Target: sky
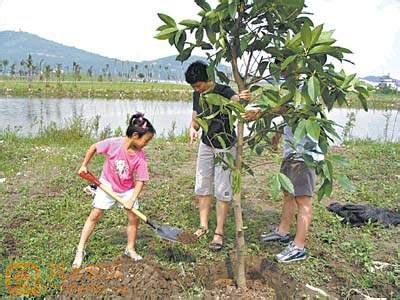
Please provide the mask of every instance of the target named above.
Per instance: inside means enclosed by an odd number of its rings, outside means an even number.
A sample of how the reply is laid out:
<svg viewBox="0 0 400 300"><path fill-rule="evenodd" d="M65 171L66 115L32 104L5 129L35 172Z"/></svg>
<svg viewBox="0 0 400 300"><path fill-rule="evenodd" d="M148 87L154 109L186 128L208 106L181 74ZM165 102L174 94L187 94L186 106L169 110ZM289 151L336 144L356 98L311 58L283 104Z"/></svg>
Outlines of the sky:
<svg viewBox="0 0 400 300"><path fill-rule="evenodd" d="M154 39L155 30L161 23L157 16L158 11L167 14L179 20L196 17L199 9L192 0L152 0L144 1L122 0L0 0L0 30L20 30L38 35L44 38L106 56L119 59L136 61L156 59L164 56L177 54L175 48L170 47L167 42ZM389 74L395 78L400 79L400 4L400 0L306 0L307 11L313 13L311 17L315 24L325 23L325 29L334 29L338 45L351 49L355 53L346 57L356 65L346 64L342 67L348 72L356 72L360 76ZM212 4L217 0L211 0Z"/></svg>

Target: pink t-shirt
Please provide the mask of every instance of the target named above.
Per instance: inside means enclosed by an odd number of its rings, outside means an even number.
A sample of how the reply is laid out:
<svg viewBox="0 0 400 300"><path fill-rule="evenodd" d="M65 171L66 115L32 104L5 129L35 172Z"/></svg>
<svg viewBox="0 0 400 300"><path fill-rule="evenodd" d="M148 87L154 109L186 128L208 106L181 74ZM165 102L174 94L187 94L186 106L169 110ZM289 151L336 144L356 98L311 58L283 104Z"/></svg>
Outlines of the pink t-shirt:
<svg viewBox="0 0 400 300"><path fill-rule="evenodd" d="M149 177L146 156L142 150L136 150L134 154L130 154L127 150L123 148L123 137L119 137L115 138L109 138L95 144L97 153L102 154L106 157L103 167L103 169L101 177L111 184L112 187L115 192L122 193L135 187L135 181L148 181Z"/></svg>

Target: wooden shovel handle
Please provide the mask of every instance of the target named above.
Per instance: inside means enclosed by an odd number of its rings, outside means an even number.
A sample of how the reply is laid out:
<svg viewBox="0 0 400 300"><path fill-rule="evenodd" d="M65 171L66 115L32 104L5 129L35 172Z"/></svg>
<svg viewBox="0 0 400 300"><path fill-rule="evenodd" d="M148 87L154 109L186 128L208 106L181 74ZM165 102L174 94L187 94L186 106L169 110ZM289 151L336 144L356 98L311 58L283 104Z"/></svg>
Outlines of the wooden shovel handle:
<svg viewBox="0 0 400 300"><path fill-rule="evenodd" d="M87 173L82 172L78 174L80 175L79 176L94 184L104 191L104 192L124 206L125 208L130 210L141 219L145 222L147 223L147 217L135 208L126 208L126 201L124 200L115 193L110 187L106 185L101 183L95 175L88 171Z"/></svg>

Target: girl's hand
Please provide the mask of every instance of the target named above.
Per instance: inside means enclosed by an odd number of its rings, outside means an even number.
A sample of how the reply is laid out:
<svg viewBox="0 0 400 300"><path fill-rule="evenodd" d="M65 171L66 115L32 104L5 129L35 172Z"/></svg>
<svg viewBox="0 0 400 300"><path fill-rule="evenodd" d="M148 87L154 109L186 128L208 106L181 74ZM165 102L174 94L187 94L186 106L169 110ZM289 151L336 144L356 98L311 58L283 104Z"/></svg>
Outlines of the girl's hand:
<svg viewBox="0 0 400 300"><path fill-rule="evenodd" d="M88 171L86 166L83 165L79 168L78 173L78 174L85 173L89 172Z"/></svg>

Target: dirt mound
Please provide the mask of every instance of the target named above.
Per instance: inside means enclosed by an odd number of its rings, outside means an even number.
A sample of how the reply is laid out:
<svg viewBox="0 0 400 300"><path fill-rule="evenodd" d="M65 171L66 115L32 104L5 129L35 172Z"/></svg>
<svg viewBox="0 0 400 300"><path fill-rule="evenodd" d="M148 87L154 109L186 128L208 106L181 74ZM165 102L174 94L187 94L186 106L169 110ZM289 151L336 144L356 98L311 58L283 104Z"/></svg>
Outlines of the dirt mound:
<svg viewBox="0 0 400 300"><path fill-rule="evenodd" d="M171 299L185 298L185 292L193 288L194 284L200 284L204 291L203 296L207 299L287 299L299 294L296 283L282 272L275 263L259 257L255 259L249 259L247 263L247 286L244 290L237 288L234 279L234 263L228 258L224 261L216 262L211 265L198 264L193 271L187 272L183 269L167 269L150 260L144 260L135 263L128 258L121 256L110 262L86 267L67 274L63 283L61 293L62 298L81 298L85 296L108 298L163 299Z"/></svg>
<svg viewBox="0 0 400 300"><path fill-rule="evenodd" d="M81 298L84 296L109 296L111 297L118 296L126 298L169 298L173 295L177 295L181 293L181 288L179 284L175 279L178 276L172 271L165 271L157 265L148 261L133 262L129 259L124 257L119 257L111 263L105 263L76 270L68 274L63 282L61 293L62 297L73 298Z"/></svg>

